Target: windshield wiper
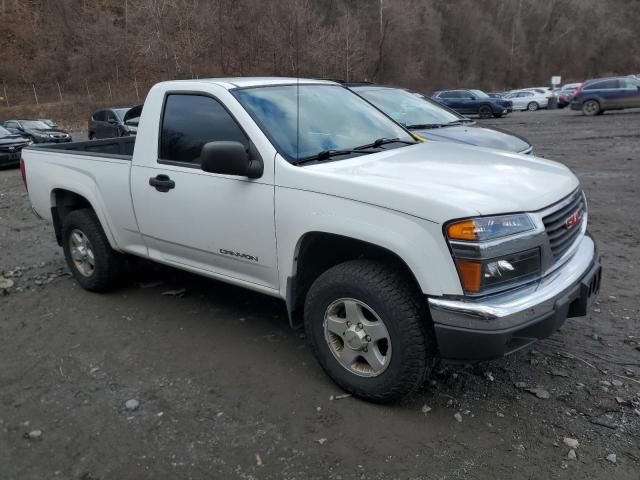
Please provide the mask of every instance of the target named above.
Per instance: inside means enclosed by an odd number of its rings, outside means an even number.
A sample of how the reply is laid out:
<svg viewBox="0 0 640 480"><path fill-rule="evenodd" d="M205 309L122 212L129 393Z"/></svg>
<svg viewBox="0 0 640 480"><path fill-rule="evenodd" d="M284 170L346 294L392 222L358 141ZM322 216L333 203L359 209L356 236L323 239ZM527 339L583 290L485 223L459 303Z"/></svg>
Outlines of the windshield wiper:
<svg viewBox="0 0 640 480"><path fill-rule="evenodd" d="M315 155L298 160L295 164L297 165L314 161L321 161L329 159L338 156L350 154L362 154L377 153L373 151L367 151L359 147L356 148L348 149L340 149L326 150L322 151Z"/></svg>
<svg viewBox="0 0 640 480"><path fill-rule="evenodd" d="M350 154L364 154L377 153L377 151L367 150L369 149L378 148L383 145L391 143L401 143L409 145L413 145L420 142L403 140L396 138L380 138L371 143L347 149L334 149L322 151L315 155L301 159L295 163L297 165L314 161L323 161L338 156Z"/></svg>
<svg viewBox="0 0 640 480"><path fill-rule="evenodd" d="M377 148L383 145L391 143L402 143L407 145L411 145L419 143L419 142L412 141L402 140L398 138L380 138L371 143L353 148L356 150L360 150L370 148Z"/></svg>
<svg viewBox="0 0 640 480"><path fill-rule="evenodd" d="M463 119L461 119L455 120L446 124L447 125L457 125L467 123L475 123L475 121L471 119L465 118Z"/></svg>
<svg viewBox="0 0 640 480"><path fill-rule="evenodd" d="M441 128L449 126L459 125L465 123L471 122L476 123L470 119L459 119L451 122L445 123L422 124L410 125L405 128L410 129L432 129Z"/></svg>
<svg viewBox="0 0 640 480"><path fill-rule="evenodd" d="M440 128L447 125L448 124L439 124L436 123L432 124L421 124L409 125L405 127L410 130L415 129L431 129Z"/></svg>

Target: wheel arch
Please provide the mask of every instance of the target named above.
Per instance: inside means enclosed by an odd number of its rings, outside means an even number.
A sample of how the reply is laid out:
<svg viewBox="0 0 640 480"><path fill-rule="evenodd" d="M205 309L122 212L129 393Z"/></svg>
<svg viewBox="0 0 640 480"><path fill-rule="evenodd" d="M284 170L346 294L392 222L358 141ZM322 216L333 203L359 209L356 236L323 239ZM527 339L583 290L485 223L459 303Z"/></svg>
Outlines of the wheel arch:
<svg viewBox="0 0 640 480"><path fill-rule="evenodd" d="M64 188L56 188L51 191L50 197L51 215L57 242L61 247L62 243L62 227L65 217L72 211L80 209L89 208L95 213L108 240L113 249L116 246L110 229L99 211L86 196L71 190Z"/></svg>
<svg viewBox="0 0 640 480"><path fill-rule="evenodd" d="M323 231L312 231L306 233L299 238L295 249L293 271L291 276L287 277L286 292L286 302L290 324L294 329L302 326L304 303L307 292L315 280L323 273L334 266L349 260L360 259L376 259L394 265L408 277L419 293L420 285L415 274L409 266L408 262L395 252L385 247L356 238Z"/></svg>

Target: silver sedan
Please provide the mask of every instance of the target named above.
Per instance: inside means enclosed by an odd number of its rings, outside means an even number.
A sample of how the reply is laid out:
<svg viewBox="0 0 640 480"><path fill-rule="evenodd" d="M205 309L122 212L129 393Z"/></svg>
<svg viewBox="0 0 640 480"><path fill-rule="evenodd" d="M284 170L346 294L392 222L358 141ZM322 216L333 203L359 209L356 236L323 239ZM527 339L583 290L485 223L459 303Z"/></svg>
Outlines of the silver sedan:
<svg viewBox="0 0 640 480"><path fill-rule="evenodd" d="M505 95L503 99L512 101L513 105L513 110L524 110L535 111L542 108L547 108L549 99L549 94L539 92L535 90L514 90Z"/></svg>

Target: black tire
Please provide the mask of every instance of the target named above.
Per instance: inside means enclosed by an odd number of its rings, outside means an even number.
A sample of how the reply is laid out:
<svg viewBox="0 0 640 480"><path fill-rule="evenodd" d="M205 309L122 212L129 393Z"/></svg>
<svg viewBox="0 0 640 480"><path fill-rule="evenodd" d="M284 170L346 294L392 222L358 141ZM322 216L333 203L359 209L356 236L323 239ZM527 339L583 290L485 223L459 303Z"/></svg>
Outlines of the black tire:
<svg viewBox="0 0 640 480"><path fill-rule="evenodd" d="M68 266L77 282L84 288L91 291L102 292L111 290L119 285L125 268L125 257L111 248L97 217L92 209L87 208L72 211L64 217L62 228L62 243L65 257ZM72 256L71 249L71 235L79 230L88 240L93 254L94 268L90 274L82 273Z"/></svg>
<svg viewBox="0 0 640 480"><path fill-rule="evenodd" d="M306 298L304 312L305 331L315 356L326 373L344 390L365 400L381 403L395 402L423 385L435 362L436 350L435 335L419 291L415 288L411 279L399 269L381 262L368 260L352 260L333 267L318 277L311 287ZM364 303L377 313L382 320L389 334L391 353L390 360L385 370L373 377L363 377L351 372L338 361L332 352L325 336L325 314L329 306L338 300L344 298L357 300Z"/></svg>
<svg viewBox="0 0 640 480"><path fill-rule="evenodd" d="M88 135L88 139L90 140L94 140L95 138L95 134L92 132L91 131Z"/></svg>
<svg viewBox="0 0 640 480"><path fill-rule="evenodd" d="M481 105L478 110L478 115L482 118L489 118L494 115L493 114L493 110L490 105Z"/></svg>
<svg viewBox="0 0 640 480"><path fill-rule="evenodd" d="M537 111L540 107L540 105L536 102L530 102L527 106L527 110L530 111Z"/></svg>
<svg viewBox="0 0 640 480"><path fill-rule="evenodd" d="M598 115L603 113L599 101L591 99L584 102L581 109L583 114L587 116L593 116Z"/></svg>

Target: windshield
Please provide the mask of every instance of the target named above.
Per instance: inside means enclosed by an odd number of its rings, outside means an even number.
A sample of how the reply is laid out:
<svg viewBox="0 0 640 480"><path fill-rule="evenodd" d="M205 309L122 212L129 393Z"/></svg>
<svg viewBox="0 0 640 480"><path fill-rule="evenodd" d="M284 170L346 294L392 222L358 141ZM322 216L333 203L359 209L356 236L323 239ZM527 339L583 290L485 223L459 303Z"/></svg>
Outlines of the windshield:
<svg viewBox="0 0 640 480"><path fill-rule="evenodd" d="M11 135L15 135L3 127L1 125L0 128L0 137L10 136Z"/></svg>
<svg viewBox="0 0 640 480"><path fill-rule="evenodd" d="M405 90L392 88L353 88L354 91L372 103L381 110L395 120L407 126L428 125L440 125L460 121L463 117L445 109L434 102L420 97Z"/></svg>
<svg viewBox="0 0 640 480"><path fill-rule="evenodd" d="M116 108L118 109L113 109L119 120L122 121L125 115L129 110L129 108Z"/></svg>
<svg viewBox="0 0 640 480"><path fill-rule="evenodd" d="M470 90L476 97L481 98L491 98L486 93L480 90Z"/></svg>
<svg viewBox="0 0 640 480"><path fill-rule="evenodd" d="M27 120L22 120L21 123L24 129L39 129L46 130L51 129L51 127L41 121Z"/></svg>
<svg viewBox="0 0 640 480"><path fill-rule="evenodd" d="M415 141L407 132L357 95L338 85L294 84L278 86L240 89L233 93L243 107L251 114L282 155L293 163L329 150L348 149L371 143L382 138L396 138L403 141L411 142Z"/></svg>

